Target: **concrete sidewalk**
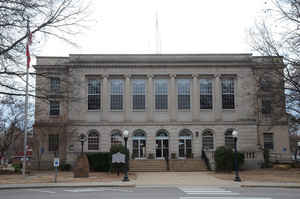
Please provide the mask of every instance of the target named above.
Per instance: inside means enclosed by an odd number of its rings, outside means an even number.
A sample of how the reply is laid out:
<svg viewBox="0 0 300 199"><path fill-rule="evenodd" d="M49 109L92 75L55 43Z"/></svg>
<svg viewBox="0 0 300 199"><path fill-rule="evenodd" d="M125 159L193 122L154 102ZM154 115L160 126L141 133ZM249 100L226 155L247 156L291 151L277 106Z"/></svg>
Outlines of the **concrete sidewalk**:
<svg viewBox="0 0 300 199"><path fill-rule="evenodd" d="M258 187L281 188L300 188L300 183L287 183L261 182L247 181L239 182L235 182L232 180L222 180L215 177L209 172L136 172L136 179L132 179L128 182L123 182L119 180L115 180L111 182L100 182L95 181L81 182L70 182L48 183L39 183L17 184L0 184L0 190L7 189L22 189L45 188L65 188L100 187L136 187L134 186L143 187L161 187L196 186L200 186L233 187ZM94 179L90 178L89 181ZM133 173L131 176L135 176Z"/></svg>
<svg viewBox="0 0 300 199"><path fill-rule="evenodd" d="M134 182L87 182L83 183L42 183L22 184L12 184L0 185L0 190L13 189L29 189L48 188L74 188L93 187L134 187L136 186Z"/></svg>

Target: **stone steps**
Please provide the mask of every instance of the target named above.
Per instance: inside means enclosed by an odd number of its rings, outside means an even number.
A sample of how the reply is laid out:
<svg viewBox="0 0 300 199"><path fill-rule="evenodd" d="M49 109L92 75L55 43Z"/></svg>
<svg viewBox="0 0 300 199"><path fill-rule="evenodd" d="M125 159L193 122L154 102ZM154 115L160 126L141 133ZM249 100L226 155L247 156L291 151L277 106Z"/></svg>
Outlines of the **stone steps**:
<svg viewBox="0 0 300 199"><path fill-rule="evenodd" d="M156 172L163 171L167 171L167 167L166 162L165 160L130 160L130 171L134 171L132 172L138 171L142 172L153 171L158 171ZM200 160L192 159L188 159L184 160L169 160L169 171L207 171L207 169L204 161Z"/></svg>

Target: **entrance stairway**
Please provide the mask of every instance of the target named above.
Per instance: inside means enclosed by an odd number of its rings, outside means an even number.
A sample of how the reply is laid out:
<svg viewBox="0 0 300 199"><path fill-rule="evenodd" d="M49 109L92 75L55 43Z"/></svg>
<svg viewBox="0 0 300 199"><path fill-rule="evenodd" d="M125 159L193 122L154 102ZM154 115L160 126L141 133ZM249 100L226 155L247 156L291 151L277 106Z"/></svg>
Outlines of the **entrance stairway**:
<svg viewBox="0 0 300 199"><path fill-rule="evenodd" d="M149 159L145 160L130 160L130 171L136 172L143 171L141 172L146 172L157 171L155 172L167 171L167 167L166 162L165 160L158 160Z"/></svg>
<svg viewBox="0 0 300 199"><path fill-rule="evenodd" d="M159 160L148 159L144 160L130 160L130 171L135 172L157 172L168 171L167 169L167 165L165 160ZM184 160L169 160L169 171L207 171L207 169L204 161L203 160L191 159L188 159Z"/></svg>

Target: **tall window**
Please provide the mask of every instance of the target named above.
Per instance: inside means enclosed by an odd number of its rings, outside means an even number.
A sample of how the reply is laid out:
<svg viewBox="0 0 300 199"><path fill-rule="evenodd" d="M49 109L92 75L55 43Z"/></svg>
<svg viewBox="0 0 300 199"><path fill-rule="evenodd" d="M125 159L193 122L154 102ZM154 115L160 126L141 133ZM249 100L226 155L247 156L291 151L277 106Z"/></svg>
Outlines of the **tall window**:
<svg viewBox="0 0 300 199"><path fill-rule="evenodd" d="M264 133L264 148L267 149L273 150L274 146L273 141L273 133Z"/></svg>
<svg viewBox="0 0 300 199"><path fill-rule="evenodd" d="M50 92L53 93L58 93L60 90L60 78L56 77L51 77L50 80Z"/></svg>
<svg viewBox="0 0 300 199"><path fill-rule="evenodd" d="M179 79L175 82L177 82L177 90L178 108L179 110L188 109L190 109L190 93L191 81L188 79Z"/></svg>
<svg viewBox="0 0 300 199"><path fill-rule="evenodd" d="M59 135L48 135L48 151L51 152L58 151L59 149Z"/></svg>
<svg viewBox="0 0 300 199"><path fill-rule="evenodd" d="M101 105L101 87L100 80L94 79L89 79L88 82L88 110L99 110Z"/></svg>
<svg viewBox="0 0 300 199"><path fill-rule="evenodd" d="M123 142L122 143L123 139L120 131L116 130L114 130L113 132L112 130L111 139L111 145L118 144L122 144Z"/></svg>
<svg viewBox="0 0 300 199"><path fill-rule="evenodd" d="M233 109L235 108L234 97L234 79L232 78L225 78L227 79L222 79L222 105L223 109Z"/></svg>
<svg viewBox="0 0 300 199"><path fill-rule="evenodd" d="M208 150L213 150L214 148L214 143L213 132L212 134L211 130L205 130L202 135L202 141L203 149Z"/></svg>
<svg viewBox="0 0 300 199"><path fill-rule="evenodd" d="M270 98L264 97L262 99L262 110L261 110L263 114L271 114L271 102L272 102Z"/></svg>
<svg viewBox="0 0 300 199"><path fill-rule="evenodd" d="M166 79L157 79L153 82L155 82L155 109L158 110L167 110L168 108L168 80Z"/></svg>
<svg viewBox="0 0 300 199"><path fill-rule="evenodd" d="M181 131L179 135L179 157L193 158L192 157L192 134L189 129L185 129Z"/></svg>
<svg viewBox="0 0 300 199"><path fill-rule="evenodd" d="M225 146L229 147L233 149L234 147L234 139L232 134L233 130L231 129L230 129L226 131L225 134Z"/></svg>
<svg viewBox="0 0 300 199"><path fill-rule="evenodd" d="M60 112L60 103L57 101L50 101L50 106L49 115L52 116L58 116Z"/></svg>
<svg viewBox="0 0 300 199"><path fill-rule="evenodd" d="M124 84L124 80L118 79L112 79L111 82L111 110L122 110L123 108L123 100Z"/></svg>
<svg viewBox="0 0 300 199"><path fill-rule="evenodd" d="M132 96L133 110L144 110L145 108L145 97L146 85L146 81L142 79L136 79L132 80Z"/></svg>
<svg viewBox="0 0 300 199"><path fill-rule="evenodd" d="M200 79L200 109L212 109L213 105L212 100L212 80L210 79Z"/></svg>
<svg viewBox="0 0 300 199"><path fill-rule="evenodd" d="M99 136L98 132L94 131L93 131L89 133L88 136L88 150L98 150L99 148Z"/></svg>

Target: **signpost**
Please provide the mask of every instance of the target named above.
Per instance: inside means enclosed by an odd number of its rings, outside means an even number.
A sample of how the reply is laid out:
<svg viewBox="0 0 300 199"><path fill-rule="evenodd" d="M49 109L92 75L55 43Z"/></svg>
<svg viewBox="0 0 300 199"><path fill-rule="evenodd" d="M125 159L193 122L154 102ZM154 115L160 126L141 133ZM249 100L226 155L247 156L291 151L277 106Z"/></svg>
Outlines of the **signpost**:
<svg viewBox="0 0 300 199"><path fill-rule="evenodd" d="M54 182L56 183L57 182L57 178L59 163L59 158L54 158L54 160L53 164L55 168L56 169Z"/></svg>
<svg viewBox="0 0 300 199"><path fill-rule="evenodd" d="M120 153L120 152L113 154L112 157L112 163L116 163L118 164L123 163L123 165L126 161L125 160L125 156L126 158L125 154ZM117 174L119 177L120 167L120 166L118 166Z"/></svg>

